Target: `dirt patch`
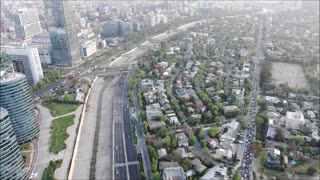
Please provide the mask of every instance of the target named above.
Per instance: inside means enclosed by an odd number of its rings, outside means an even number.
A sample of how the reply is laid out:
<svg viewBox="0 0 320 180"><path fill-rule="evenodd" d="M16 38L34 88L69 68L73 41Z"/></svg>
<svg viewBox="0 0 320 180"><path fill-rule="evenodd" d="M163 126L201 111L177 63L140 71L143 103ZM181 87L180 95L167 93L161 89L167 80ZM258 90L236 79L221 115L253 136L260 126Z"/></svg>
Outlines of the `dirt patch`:
<svg viewBox="0 0 320 180"><path fill-rule="evenodd" d="M272 84L278 85L282 83L288 83L289 87L295 87L308 89L309 87L309 85L305 76L303 70L301 66L296 64L292 64L279 62L275 62L273 63L272 64Z"/></svg>

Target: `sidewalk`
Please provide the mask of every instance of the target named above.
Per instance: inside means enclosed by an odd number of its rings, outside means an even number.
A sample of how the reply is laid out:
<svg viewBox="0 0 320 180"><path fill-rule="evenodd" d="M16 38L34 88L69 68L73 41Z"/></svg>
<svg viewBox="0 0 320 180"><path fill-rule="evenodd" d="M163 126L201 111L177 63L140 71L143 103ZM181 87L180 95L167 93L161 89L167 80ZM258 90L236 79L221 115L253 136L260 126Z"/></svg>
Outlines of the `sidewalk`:
<svg viewBox="0 0 320 180"><path fill-rule="evenodd" d="M48 167L50 160L54 160L63 159L62 166L58 169L57 169L55 174L55 178L60 179L66 179L66 174L69 164L71 157L74 139L75 137L75 130L77 126L82 107L82 105L79 106L76 111L72 112L68 114L56 117L52 117L49 110L45 107L39 104L37 106L41 112L42 117L39 135L38 144L38 155L37 162L35 162L35 167L32 175L32 179L40 179L43 173L44 169ZM51 133L51 128L52 120L61 117L65 116L75 114L76 116L74 120L74 124L72 126L68 127L67 131L69 135L68 139L65 142L68 147L57 154L54 154L49 152Z"/></svg>

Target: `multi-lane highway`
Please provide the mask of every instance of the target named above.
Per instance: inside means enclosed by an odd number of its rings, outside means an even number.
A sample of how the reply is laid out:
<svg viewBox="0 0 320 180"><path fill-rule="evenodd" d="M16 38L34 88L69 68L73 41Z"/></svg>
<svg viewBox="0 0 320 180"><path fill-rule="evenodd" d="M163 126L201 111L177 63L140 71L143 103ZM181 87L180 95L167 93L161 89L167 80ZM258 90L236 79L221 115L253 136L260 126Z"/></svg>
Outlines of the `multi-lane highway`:
<svg viewBox="0 0 320 180"><path fill-rule="evenodd" d="M139 174L139 170L138 166L139 166L137 159L137 153L134 144L132 134L130 118L129 105L128 97L127 93L128 89L127 78L130 77L131 72L123 72L121 75L117 85L117 89L114 103L114 116L113 114L114 120L114 160L113 165L114 169L113 174L114 172L114 179L140 179Z"/></svg>
<svg viewBox="0 0 320 180"><path fill-rule="evenodd" d="M259 81L260 81L259 77L260 71L261 70L260 61L264 59L264 57L261 48L262 33L263 25L263 17L260 17L260 22L258 35L258 39L256 49L256 56L253 58L254 62L254 69L252 85L253 88L251 94L251 100L250 100L248 116L249 122L248 124L249 126L245 134L245 147L242 164L241 175L242 179L246 180L248 179L252 179L251 175L252 169L253 153L251 149L250 148L251 143L254 141L256 132L255 125L255 120L257 109L257 105L256 100L258 96L259 90Z"/></svg>

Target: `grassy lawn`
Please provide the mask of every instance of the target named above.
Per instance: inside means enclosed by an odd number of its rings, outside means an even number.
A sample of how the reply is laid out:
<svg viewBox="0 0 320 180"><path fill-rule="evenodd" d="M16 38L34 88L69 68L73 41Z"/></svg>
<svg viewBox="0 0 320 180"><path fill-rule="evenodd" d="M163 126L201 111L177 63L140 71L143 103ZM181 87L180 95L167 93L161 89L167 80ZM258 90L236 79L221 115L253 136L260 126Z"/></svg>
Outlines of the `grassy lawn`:
<svg viewBox="0 0 320 180"><path fill-rule="evenodd" d="M31 149L30 148L30 144L29 143L27 144L20 145L20 150L22 151Z"/></svg>
<svg viewBox="0 0 320 180"><path fill-rule="evenodd" d="M62 115L75 111L79 106L79 104L71 104L60 102L44 102L43 105L49 109L51 114L53 115L51 116L58 116Z"/></svg>
<svg viewBox="0 0 320 180"><path fill-rule="evenodd" d="M55 161L50 161L50 163L48 167L44 170L41 180L54 180L55 178L54 179L54 174L55 170L61 166L62 162L62 160L59 160Z"/></svg>
<svg viewBox="0 0 320 180"><path fill-rule="evenodd" d="M289 170L291 173L300 174L305 174L307 173L307 169L312 166L318 168L320 168L319 165L320 167L320 163L318 159L314 159L316 160L308 161L300 165L298 165L295 167L289 169Z"/></svg>
<svg viewBox="0 0 320 180"><path fill-rule="evenodd" d="M69 136L66 131L67 128L74 123L74 121L75 115L70 115L68 116L63 117L53 120L52 125L52 126L51 145L49 149L49 151L54 153L56 154L63 149L65 149L66 145L64 142L68 137Z"/></svg>

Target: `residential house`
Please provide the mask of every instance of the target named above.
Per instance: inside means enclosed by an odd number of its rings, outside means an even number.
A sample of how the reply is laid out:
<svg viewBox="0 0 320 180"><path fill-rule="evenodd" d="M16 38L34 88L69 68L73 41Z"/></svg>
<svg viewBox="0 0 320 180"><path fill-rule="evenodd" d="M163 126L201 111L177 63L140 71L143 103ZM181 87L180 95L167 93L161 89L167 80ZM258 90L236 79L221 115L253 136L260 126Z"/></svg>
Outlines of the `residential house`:
<svg viewBox="0 0 320 180"><path fill-rule="evenodd" d="M191 147L187 146L185 147L181 147L177 148L177 151L181 159L182 158L192 158L194 157L193 150Z"/></svg>
<svg viewBox="0 0 320 180"><path fill-rule="evenodd" d="M189 95L187 94L185 89L183 88L177 88L179 89L175 89L177 90L175 91L178 97L186 99L190 98L189 97Z"/></svg>
<svg viewBox="0 0 320 180"><path fill-rule="evenodd" d="M274 148L268 152L268 158L267 163L271 165L280 165L281 163L280 158L280 154L281 154L280 150L279 150L275 148Z"/></svg>
<svg viewBox="0 0 320 180"><path fill-rule="evenodd" d="M198 173L202 173L203 171L207 169L207 167L202 164L200 160L196 158L197 159L192 160L192 164L194 168Z"/></svg>
<svg viewBox="0 0 320 180"><path fill-rule="evenodd" d="M168 162L160 161L159 164L159 170L162 170L166 168L173 167L178 167L179 166L179 162Z"/></svg>
<svg viewBox="0 0 320 180"><path fill-rule="evenodd" d="M163 169L162 178L164 180L187 180L187 178L184 171L182 167L171 167Z"/></svg>
<svg viewBox="0 0 320 180"><path fill-rule="evenodd" d="M216 159L220 159L221 160L226 159L231 160L232 158L233 153L232 152L230 149L226 149L218 148L220 149L216 149L214 154L211 155Z"/></svg>
<svg viewBox="0 0 320 180"><path fill-rule="evenodd" d="M301 160L305 159L305 158L302 152L297 150L290 150L289 149L288 154L292 159L297 160Z"/></svg>
<svg viewBox="0 0 320 180"><path fill-rule="evenodd" d="M218 164L216 165L212 168L209 169L204 176L201 177L200 180L227 180L228 178L227 174L228 168L225 164Z"/></svg>
<svg viewBox="0 0 320 180"><path fill-rule="evenodd" d="M143 93L144 92L152 91L154 87L153 85L153 81L150 79L145 79L141 80L140 86Z"/></svg>
<svg viewBox="0 0 320 180"><path fill-rule="evenodd" d="M163 62L159 62L159 63L155 65L155 69L156 69L161 73L163 73L168 66L168 62L161 61Z"/></svg>
<svg viewBox="0 0 320 180"><path fill-rule="evenodd" d="M207 143L210 149L216 149L217 148L219 144L219 140L215 138L208 138L207 141Z"/></svg>
<svg viewBox="0 0 320 180"><path fill-rule="evenodd" d="M146 107L146 111L147 119L149 126L149 128L153 130L154 129L160 128L166 125L165 124L163 121L158 121L159 118L163 115L162 112L161 108L159 103L153 103L155 104L147 105Z"/></svg>
<svg viewBox="0 0 320 180"><path fill-rule="evenodd" d="M304 125L305 123L305 121L303 113L299 112L293 112L287 111L286 116L286 128L288 129L292 129L299 130L301 125Z"/></svg>
<svg viewBox="0 0 320 180"><path fill-rule="evenodd" d="M279 98L270 96L266 96L265 98L268 103L273 104L277 104L281 102L281 100Z"/></svg>
<svg viewBox="0 0 320 180"><path fill-rule="evenodd" d="M171 116L173 117L169 117L169 123L172 125L180 125L179 119L175 116Z"/></svg>
<svg viewBox="0 0 320 180"><path fill-rule="evenodd" d="M242 107L243 106L244 98L244 89L240 90L241 89L232 89L232 99Z"/></svg>
<svg viewBox="0 0 320 180"><path fill-rule="evenodd" d="M167 156L167 152L165 148L162 148L160 149L157 150L158 156L158 158L162 158L166 156Z"/></svg>
<svg viewBox="0 0 320 180"><path fill-rule="evenodd" d="M178 146L180 147L184 146L182 147L185 147L189 145L189 138L184 134L186 133L180 132L182 133L177 133L175 136L178 142Z"/></svg>
<svg viewBox="0 0 320 180"><path fill-rule="evenodd" d="M235 136L237 132L239 125L239 123L237 121L233 120L232 121L228 123L223 125L222 128L227 128L227 132L226 132L220 137L220 141L228 141L233 142L235 140Z"/></svg>

